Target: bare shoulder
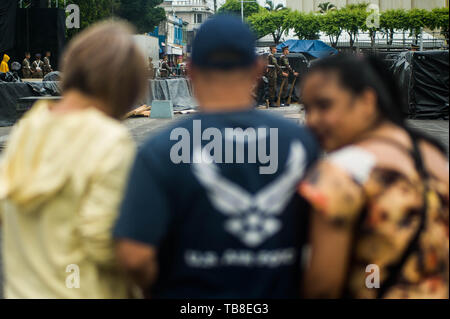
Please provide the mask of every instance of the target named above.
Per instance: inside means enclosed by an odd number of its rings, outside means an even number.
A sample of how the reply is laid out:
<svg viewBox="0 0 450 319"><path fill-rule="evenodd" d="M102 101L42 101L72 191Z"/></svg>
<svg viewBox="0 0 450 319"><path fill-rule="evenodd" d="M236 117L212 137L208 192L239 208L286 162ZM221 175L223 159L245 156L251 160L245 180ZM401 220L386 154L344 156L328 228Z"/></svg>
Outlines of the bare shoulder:
<svg viewBox="0 0 450 319"><path fill-rule="evenodd" d="M379 140L367 140L358 144L359 147L374 155L379 166L396 170L410 176L416 175L416 170L412 156L408 154L412 149L411 142L407 139L400 138L395 138L395 143L386 143ZM422 140L419 145L427 170L431 174L442 182L449 184L449 165L448 158L436 147L430 143Z"/></svg>
<svg viewBox="0 0 450 319"><path fill-rule="evenodd" d="M358 146L371 154L376 158L377 166L380 167L400 172L408 176L416 176L416 171L413 158L410 156L409 152L411 149L411 145L408 140L396 139L395 143L384 142L383 140L375 139L369 139L357 144Z"/></svg>

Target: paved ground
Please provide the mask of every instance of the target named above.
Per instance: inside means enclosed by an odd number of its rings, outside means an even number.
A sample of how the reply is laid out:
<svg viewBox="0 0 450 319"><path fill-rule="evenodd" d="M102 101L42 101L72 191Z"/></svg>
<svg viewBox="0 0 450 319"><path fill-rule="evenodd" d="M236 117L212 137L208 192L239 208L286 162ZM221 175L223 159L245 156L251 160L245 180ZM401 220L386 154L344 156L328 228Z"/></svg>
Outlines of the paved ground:
<svg viewBox="0 0 450 319"><path fill-rule="evenodd" d="M173 120L152 119L146 118L134 118L126 120L125 124L128 128L138 144L142 144L147 138L155 134L166 126L189 115L176 115ZM449 149L449 121L435 120L412 120L408 123L413 127L419 129L437 138ZM304 117L302 110L298 105L285 108L273 109L267 110L293 120L299 123L303 123ZM0 127L0 152L10 133L11 127ZM1 252L0 255L0 287L2 287L1 260ZM1 230L0 232L0 250L1 248ZM0 290L0 298L2 297L1 288Z"/></svg>
<svg viewBox="0 0 450 319"><path fill-rule="evenodd" d="M433 137L437 138L440 142L444 144L448 152L449 149L449 121L437 120L409 120L408 122L411 127L421 130Z"/></svg>
<svg viewBox="0 0 450 319"><path fill-rule="evenodd" d="M167 119L132 118L125 121L125 125L129 128L132 135L134 137L138 144L140 144L148 138L155 134L168 125L174 122L185 118L190 115L176 114L173 120ZM277 109L270 109L269 111L292 119L298 122L302 122L303 116L299 106L295 106Z"/></svg>

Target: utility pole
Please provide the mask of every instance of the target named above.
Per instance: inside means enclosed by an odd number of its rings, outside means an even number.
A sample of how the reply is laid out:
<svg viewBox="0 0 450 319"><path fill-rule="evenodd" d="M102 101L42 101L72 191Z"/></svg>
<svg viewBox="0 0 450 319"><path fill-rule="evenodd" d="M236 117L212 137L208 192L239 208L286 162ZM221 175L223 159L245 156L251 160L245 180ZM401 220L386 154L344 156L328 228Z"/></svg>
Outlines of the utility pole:
<svg viewBox="0 0 450 319"><path fill-rule="evenodd" d="M213 1L214 5L214 13L218 12L217 11L217 0L215 0Z"/></svg>
<svg viewBox="0 0 450 319"><path fill-rule="evenodd" d="M252 3L257 2L256 0L250 1L248 1L240 0L241 4L241 18L243 22L244 20L244 5L242 4L247 3Z"/></svg>
<svg viewBox="0 0 450 319"><path fill-rule="evenodd" d="M420 51L423 51L424 47L423 39L424 35L423 28L421 28L420 31Z"/></svg>

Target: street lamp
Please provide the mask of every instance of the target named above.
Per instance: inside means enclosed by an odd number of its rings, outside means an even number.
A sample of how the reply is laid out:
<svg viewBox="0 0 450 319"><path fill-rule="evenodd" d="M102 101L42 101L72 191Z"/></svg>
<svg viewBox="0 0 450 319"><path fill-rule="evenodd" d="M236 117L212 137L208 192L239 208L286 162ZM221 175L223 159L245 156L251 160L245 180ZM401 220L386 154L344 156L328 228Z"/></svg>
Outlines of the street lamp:
<svg viewBox="0 0 450 319"><path fill-rule="evenodd" d="M244 9L243 4L246 3L251 3L258 2L254 0L252 1L246 1L240 0L241 4L241 18L243 22L244 20Z"/></svg>

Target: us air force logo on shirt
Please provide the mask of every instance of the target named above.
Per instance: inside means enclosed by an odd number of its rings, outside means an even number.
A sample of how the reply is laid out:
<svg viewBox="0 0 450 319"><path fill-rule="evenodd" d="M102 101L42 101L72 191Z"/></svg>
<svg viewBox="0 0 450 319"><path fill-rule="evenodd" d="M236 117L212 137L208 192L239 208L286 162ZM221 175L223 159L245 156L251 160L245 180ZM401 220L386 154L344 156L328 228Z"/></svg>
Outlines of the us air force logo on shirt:
<svg viewBox="0 0 450 319"><path fill-rule="evenodd" d="M224 226L225 230L238 238L248 247L256 247L278 232L283 226L278 217L286 207L294 194L295 187L303 175L306 164L306 153L303 146L299 141L291 143L289 155L283 173L276 179L255 194L251 194L239 185L232 182L220 174L220 169L210 160L200 160L202 156L201 149L195 150L193 156L197 158L192 165L193 172L200 183L206 190L209 199L215 208L223 214L229 217Z"/></svg>

